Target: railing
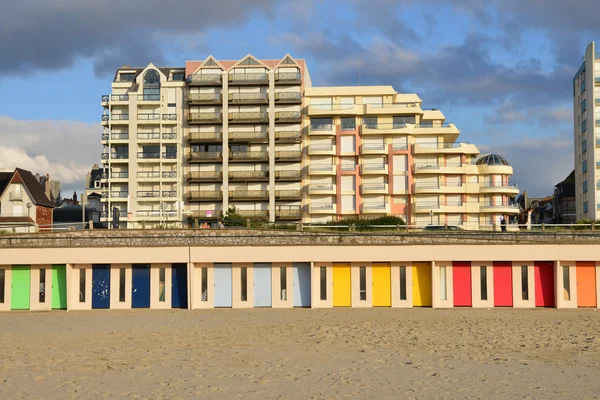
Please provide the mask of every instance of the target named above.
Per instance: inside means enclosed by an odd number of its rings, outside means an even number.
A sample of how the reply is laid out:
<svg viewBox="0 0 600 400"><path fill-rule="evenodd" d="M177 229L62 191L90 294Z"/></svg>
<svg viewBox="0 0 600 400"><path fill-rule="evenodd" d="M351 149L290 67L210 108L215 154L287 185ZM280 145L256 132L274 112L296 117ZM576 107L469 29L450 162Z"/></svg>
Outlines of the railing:
<svg viewBox="0 0 600 400"><path fill-rule="evenodd" d="M188 155L189 160L222 160L222 152L193 152Z"/></svg>
<svg viewBox="0 0 600 400"><path fill-rule="evenodd" d="M447 128L451 127L451 123L421 123L415 125L415 128Z"/></svg>
<svg viewBox="0 0 600 400"><path fill-rule="evenodd" d="M363 183L362 186L364 191L385 191L386 187L386 184L384 183Z"/></svg>
<svg viewBox="0 0 600 400"><path fill-rule="evenodd" d="M406 143L393 143L392 145L392 149L395 150L408 150L408 144Z"/></svg>
<svg viewBox="0 0 600 400"><path fill-rule="evenodd" d="M158 171L138 171L136 175L139 178L160 178L160 172Z"/></svg>
<svg viewBox="0 0 600 400"><path fill-rule="evenodd" d="M332 184L313 184L309 185L309 194L315 192L321 192L325 191L329 192L334 190L334 185Z"/></svg>
<svg viewBox="0 0 600 400"><path fill-rule="evenodd" d="M387 204L386 203L376 202L365 202L362 204L362 208L368 210L384 210L387 208Z"/></svg>
<svg viewBox="0 0 600 400"><path fill-rule="evenodd" d="M103 218L107 218L111 217L112 219L112 212L104 211L103 210L100 214L100 217ZM118 211L119 217L127 218L128 216L128 212L125 210L120 210Z"/></svg>
<svg viewBox="0 0 600 400"><path fill-rule="evenodd" d="M300 206L289 206L285 207L283 206L279 206L276 210L276 218L299 218L302 216L302 212Z"/></svg>
<svg viewBox="0 0 600 400"><path fill-rule="evenodd" d="M288 101L297 102L302 100L301 93L299 92L279 92L275 93L275 101L278 102L286 102Z"/></svg>
<svg viewBox="0 0 600 400"><path fill-rule="evenodd" d="M222 94L220 93L190 93L188 96L188 101L191 102L205 102L209 103L216 102L222 102Z"/></svg>
<svg viewBox="0 0 600 400"><path fill-rule="evenodd" d="M438 183L418 183L418 182L414 184L416 189L439 189L441 185Z"/></svg>
<svg viewBox="0 0 600 400"><path fill-rule="evenodd" d="M278 179L301 179L302 176L301 171L287 170L278 170L280 171L275 171L275 178Z"/></svg>
<svg viewBox="0 0 600 400"><path fill-rule="evenodd" d="M301 73L299 72L279 72L275 74L275 80L278 81L300 81L301 79Z"/></svg>
<svg viewBox="0 0 600 400"><path fill-rule="evenodd" d="M243 93L229 93L228 98L230 102L252 102L256 101L261 102L269 102L268 94L264 92L247 92Z"/></svg>
<svg viewBox="0 0 600 400"><path fill-rule="evenodd" d="M177 215L177 211L175 210L140 210L136 211L136 216L139 217L176 217Z"/></svg>
<svg viewBox="0 0 600 400"><path fill-rule="evenodd" d="M137 97L138 101L160 101L160 94L139 94Z"/></svg>
<svg viewBox="0 0 600 400"><path fill-rule="evenodd" d="M230 171L229 174L229 179L233 180L242 179L267 179L268 177L268 171Z"/></svg>
<svg viewBox="0 0 600 400"><path fill-rule="evenodd" d="M430 143L417 143L414 145L418 148L440 149L444 149L459 148L469 144L471 144L467 142L455 143L441 143L434 142Z"/></svg>
<svg viewBox="0 0 600 400"><path fill-rule="evenodd" d="M333 151L334 149L332 144L313 144L309 145L309 150L310 152L325 151Z"/></svg>
<svg viewBox="0 0 600 400"><path fill-rule="evenodd" d="M264 131L229 131L229 140L233 141L240 140L238 141L259 140L268 140L268 132Z"/></svg>
<svg viewBox="0 0 600 400"><path fill-rule="evenodd" d="M363 150L377 150L377 151L386 149L386 147L384 143L367 143L363 144Z"/></svg>
<svg viewBox="0 0 600 400"><path fill-rule="evenodd" d="M192 83L190 84L196 83L200 84L215 83L220 83L222 79L222 75L220 74L196 74L188 76L188 83Z"/></svg>
<svg viewBox="0 0 600 400"><path fill-rule="evenodd" d="M269 214L269 210L237 210L238 214L243 217L248 218L267 218Z"/></svg>
<svg viewBox="0 0 600 400"><path fill-rule="evenodd" d="M275 158L278 159L298 159L302 157L302 152L300 151L276 151L275 154Z"/></svg>
<svg viewBox="0 0 600 400"><path fill-rule="evenodd" d="M369 129L382 130L388 130L403 129L407 127L407 123L368 123L366 124L362 124L363 128Z"/></svg>
<svg viewBox="0 0 600 400"><path fill-rule="evenodd" d="M163 152L162 154L162 158L165 159L177 159L177 153L175 152Z"/></svg>
<svg viewBox="0 0 600 400"><path fill-rule="evenodd" d="M138 152L137 154L137 158L140 159L159 159L160 157L160 152Z"/></svg>
<svg viewBox="0 0 600 400"><path fill-rule="evenodd" d="M365 103L365 105L367 105L373 108L403 108L414 107L418 107L417 103Z"/></svg>
<svg viewBox="0 0 600 400"><path fill-rule="evenodd" d="M113 101L128 101L129 99L129 95L126 94L122 95L117 94L113 94L110 96L110 100Z"/></svg>
<svg viewBox="0 0 600 400"><path fill-rule="evenodd" d="M301 112L299 111L281 111L275 113L275 119L278 120L297 120L301 119Z"/></svg>
<svg viewBox="0 0 600 400"><path fill-rule="evenodd" d="M102 141L106 141L109 140L109 134L102 134L101 139Z"/></svg>
<svg viewBox="0 0 600 400"><path fill-rule="evenodd" d="M513 189L518 188L518 184L513 182L508 182L508 184L495 184L490 182L486 182L481 185L482 188L489 188L508 189Z"/></svg>
<svg viewBox="0 0 600 400"><path fill-rule="evenodd" d="M350 110L354 109L355 105L356 104L316 104L308 106L312 109L317 110L322 110L326 111L335 110Z"/></svg>
<svg viewBox="0 0 600 400"><path fill-rule="evenodd" d="M23 192L19 191L20 192L10 192L9 196L9 200L12 201L21 201L23 198Z"/></svg>
<svg viewBox="0 0 600 400"><path fill-rule="evenodd" d="M268 191L262 190L230 190L229 193L229 197L234 199L239 198L267 199L268 197Z"/></svg>
<svg viewBox="0 0 600 400"><path fill-rule="evenodd" d="M177 191L162 191L161 194L162 197L167 198L173 198L177 197Z"/></svg>
<svg viewBox="0 0 600 400"><path fill-rule="evenodd" d="M193 171L188 173L188 176L187 176L189 180L222 180L223 175L222 172L218 171Z"/></svg>
<svg viewBox="0 0 600 400"><path fill-rule="evenodd" d="M351 124L343 124L343 122L340 126L342 131L352 131L356 130L356 125L355 123Z"/></svg>
<svg viewBox="0 0 600 400"><path fill-rule="evenodd" d="M162 133L162 139L165 140L173 140L177 139L177 133Z"/></svg>
<svg viewBox="0 0 600 400"><path fill-rule="evenodd" d="M373 163L364 163L366 164L362 164L363 169L367 171L373 171L371 170L380 171L385 170L386 165L385 164Z"/></svg>
<svg viewBox="0 0 600 400"><path fill-rule="evenodd" d="M484 204L479 207L483 209L488 208L507 208L519 210L519 205L517 204L513 204L503 203L499 204L484 203Z"/></svg>
<svg viewBox="0 0 600 400"><path fill-rule="evenodd" d="M342 163L341 166L341 170L344 171L354 171L356 168L356 164L346 164Z"/></svg>
<svg viewBox="0 0 600 400"><path fill-rule="evenodd" d="M333 172L334 168L334 166L332 165L310 165L309 168L310 172Z"/></svg>
<svg viewBox="0 0 600 400"><path fill-rule="evenodd" d="M138 140L159 140L160 138L160 133L149 133L141 132L143 133L138 133L137 136Z"/></svg>
<svg viewBox="0 0 600 400"><path fill-rule="evenodd" d="M278 198L300 198L302 195L300 190L276 190L275 193L275 197Z"/></svg>
<svg viewBox="0 0 600 400"><path fill-rule="evenodd" d="M110 193L110 197L113 198L126 198L128 195L128 191L111 191Z"/></svg>
<svg viewBox="0 0 600 400"><path fill-rule="evenodd" d="M334 209L334 204L332 203L321 204L317 203L315 203L309 205L309 211L333 211Z"/></svg>
<svg viewBox="0 0 600 400"><path fill-rule="evenodd" d="M189 199L221 199L223 194L222 191L191 191L187 193L188 200Z"/></svg>
<svg viewBox="0 0 600 400"><path fill-rule="evenodd" d="M331 131L333 128L333 124L311 124L310 126L310 130L313 131Z"/></svg>
<svg viewBox="0 0 600 400"><path fill-rule="evenodd" d="M435 210L440 208L440 206L439 202L417 202L414 206L418 209L426 209Z"/></svg>
<svg viewBox="0 0 600 400"><path fill-rule="evenodd" d="M111 152L110 157L106 157L106 159L110 158L111 159L128 159L129 157L128 153L112 153ZM107 154L109 153L105 153L103 154Z"/></svg>
<svg viewBox="0 0 600 400"><path fill-rule="evenodd" d="M102 153L101 155L101 159L104 160L106 160L110 158L110 154L108 153Z"/></svg>
<svg viewBox="0 0 600 400"><path fill-rule="evenodd" d="M111 133L111 137L110 135L111 140L128 140L129 138L129 134L127 133Z"/></svg>
<svg viewBox="0 0 600 400"><path fill-rule="evenodd" d="M129 120L129 114L111 114L110 117L111 120ZM104 117L103 120L105 120Z"/></svg>
<svg viewBox="0 0 600 400"><path fill-rule="evenodd" d="M110 178L113 179L127 179L129 175L128 172L111 172L110 174Z"/></svg>
<svg viewBox="0 0 600 400"><path fill-rule="evenodd" d="M171 121L177 121L177 114L172 114L166 113L168 114L162 114L162 120Z"/></svg>
<svg viewBox="0 0 600 400"><path fill-rule="evenodd" d="M233 160L264 160L268 159L268 152L264 151L253 151L241 152L235 151L229 153L229 158Z"/></svg>
<svg viewBox="0 0 600 400"><path fill-rule="evenodd" d="M268 75L265 73L233 73L229 75L229 82L234 83L254 82L259 83L268 82Z"/></svg>
<svg viewBox="0 0 600 400"><path fill-rule="evenodd" d="M197 219L210 218L214 219L221 218L223 214L222 210L191 210L191 213L190 218L193 219Z"/></svg>
<svg viewBox="0 0 600 400"><path fill-rule="evenodd" d="M415 169L420 169L435 170L440 168L440 165L438 164L427 164L419 163L414 165Z"/></svg>
<svg viewBox="0 0 600 400"><path fill-rule="evenodd" d="M109 95L102 95L101 100L101 102L108 102L110 97Z"/></svg>
<svg viewBox="0 0 600 400"><path fill-rule="evenodd" d="M188 140L207 141L222 141L222 133L220 132L191 132L190 131Z"/></svg>
<svg viewBox="0 0 600 400"><path fill-rule="evenodd" d="M137 197L142 198L155 198L160 197L160 191L137 191Z"/></svg>
<svg viewBox="0 0 600 400"><path fill-rule="evenodd" d="M187 118L188 116L188 121L199 121L197 122L206 121L221 121L222 117L221 113L219 112L196 112L192 113L188 113Z"/></svg>
<svg viewBox="0 0 600 400"><path fill-rule="evenodd" d="M160 114L158 113L140 113L142 114L138 114L138 120L159 120L160 118Z"/></svg>
<svg viewBox="0 0 600 400"><path fill-rule="evenodd" d="M278 141L284 141L288 140L297 141L301 139L301 132L297 131L279 131L275 132L275 140Z"/></svg>
<svg viewBox="0 0 600 400"><path fill-rule="evenodd" d="M246 121L255 120L264 121L268 121L268 112L229 112L229 120L240 121Z"/></svg>
<svg viewBox="0 0 600 400"><path fill-rule="evenodd" d="M162 177L165 178L177 178L178 174L177 175L177 171L163 171L162 173Z"/></svg>

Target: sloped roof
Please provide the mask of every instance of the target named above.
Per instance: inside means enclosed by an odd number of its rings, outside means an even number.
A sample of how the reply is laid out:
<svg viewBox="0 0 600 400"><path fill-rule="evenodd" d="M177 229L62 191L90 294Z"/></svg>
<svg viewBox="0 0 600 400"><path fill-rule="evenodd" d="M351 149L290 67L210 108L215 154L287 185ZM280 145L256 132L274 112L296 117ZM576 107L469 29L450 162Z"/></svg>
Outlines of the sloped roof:
<svg viewBox="0 0 600 400"><path fill-rule="evenodd" d="M2 194L10 182L11 179L14 174L14 172L0 172L0 195Z"/></svg>
<svg viewBox="0 0 600 400"><path fill-rule="evenodd" d="M23 183L30 194L35 204L38 205L55 208L55 204L50 201L46 195L43 188L30 171L28 171L18 168L17 167L12 175L18 173L21 178Z"/></svg>

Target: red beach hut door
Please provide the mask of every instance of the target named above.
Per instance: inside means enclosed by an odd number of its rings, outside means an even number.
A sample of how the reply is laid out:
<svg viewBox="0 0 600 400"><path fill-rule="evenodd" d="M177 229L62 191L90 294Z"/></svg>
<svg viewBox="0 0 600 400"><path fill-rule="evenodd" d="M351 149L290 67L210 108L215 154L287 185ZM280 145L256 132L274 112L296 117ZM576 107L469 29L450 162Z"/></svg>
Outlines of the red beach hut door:
<svg viewBox="0 0 600 400"><path fill-rule="evenodd" d="M470 262L452 262L453 280L453 290L454 306L459 306L468 307L472 306L472 297L471 274L471 267Z"/></svg>
<svg viewBox="0 0 600 400"><path fill-rule="evenodd" d="M534 262L535 290L535 303L536 307L555 307L554 288L554 281L553 262Z"/></svg>
<svg viewBox="0 0 600 400"><path fill-rule="evenodd" d="M493 262L493 269L494 293L494 307L512 307L513 305L512 273L512 262Z"/></svg>

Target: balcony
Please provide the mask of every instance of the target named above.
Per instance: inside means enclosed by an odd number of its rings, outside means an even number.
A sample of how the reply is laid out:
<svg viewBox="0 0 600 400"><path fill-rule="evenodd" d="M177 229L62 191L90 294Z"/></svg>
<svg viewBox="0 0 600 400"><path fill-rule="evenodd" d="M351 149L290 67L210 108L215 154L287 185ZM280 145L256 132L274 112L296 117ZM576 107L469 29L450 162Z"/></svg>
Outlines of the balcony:
<svg viewBox="0 0 600 400"><path fill-rule="evenodd" d="M159 142L161 137L160 133L156 132L146 133L147 132L142 132L137 134L138 143L139 142L147 143L150 142Z"/></svg>
<svg viewBox="0 0 600 400"><path fill-rule="evenodd" d="M413 154L479 154L478 150L474 144L468 143L415 143Z"/></svg>
<svg viewBox="0 0 600 400"><path fill-rule="evenodd" d="M136 213L136 217L139 219L157 220L177 217L177 210L137 210Z"/></svg>
<svg viewBox="0 0 600 400"><path fill-rule="evenodd" d="M302 97L300 92L277 92L279 93L275 93L275 104L301 104L302 102Z"/></svg>
<svg viewBox="0 0 600 400"><path fill-rule="evenodd" d="M187 193L187 197L189 201L214 201L221 200L223 196L222 195L222 191L191 191Z"/></svg>
<svg viewBox="0 0 600 400"><path fill-rule="evenodd" d="M104 160L113 160L113 162L127 162L127 161L129 157L128 153L102 153L101 155L101 159Z"/></svg>
<svg viewBox="0 0 600 400"><path fill-rule="evenodd" d="M218 124L222 123L222 113L218 112L192 112L187 114L187 119L189 124Z"/></svg>
<svg viewBox="0 0 600 400"><path fill-rule="evenodd" d="M403 123L377 123L373 124L363 124L361 128L361 135L378 135L397 134L401 134L405 135L409 133L407 125Z"/></svg>
<svg viewBox="0 0 600 400"><path fill-rule="evenodd" d="M261 143L268 142L268 131L229 131L229 142L236 143Z"/></svg>
<svg viewBox="0 0 600 400"><path fill-rule="evenodd" d="M162 158L164 161L165 162L175 162L178 160L177 153L172 151L168 151L166 152L162 152Z"/></svg>
<svg viewBox="0 0 600 400"><path fill-rule="evenodd" d="M418 163L414 164L413 169L414 173L440 173L441 169L440 165L436 163L437 164L429 163Z"/></svg>
<svg viewBox="0 0 600 400"><path fill-rule="evenodd" d="M332 203L314 203L308 205L308 212L311 214L334 214L336 213L336 209L334 204Z"/></svg>
<svg viewBox="0 0 600 400"><path fill-rule="evenodd" d="M125 200L126 202L128 195L128 191L110 191L109 194L109 199L111 199L111 201L120 201Z"/></svg>
<svg viewBox="0 0 600 400"><path fill-rule="evenodd" d="M276 161L283 161L298 162L302 160L302 152L300 151L276 151L275 153L275 157Z"/></svg>
<svg viewBox="0 0 600 400"><path fill-rule="evenodd" d="M309 136L335 136L336 132L333 124L316 124L312 125L311 123L309 130Z"/></svg>
<svg viewBox="0 0 600 400"><path fill-rule="evenodd" d="M188 96L188 104L193 105L205 105L222 104L222 93L190 93Z"/></svg>
<svg viewBox="0 0 600 400"><path fill-rule="evenodd" d="M370 115L414 115L421 112L421 109L418 103L372 103L365 105L365 114Z"/></svg>
<svg viewBox="0 0 600 400"><path fill-rule="evenodd" d="M301 84L302 82L302 77L300 72L279 72L274 75L276 85L293 84Z"/></svg>
<svg viewBox="0 0 600 400"><path fill-rule="evenodd" d="M188 138L188 143L221 143L223 138L221 132L190 132Z"/></svg>
<svg viewBox="0 0 600 400"><path fill-rule="evenodd" d="M299 131L276 131L275 134L275 142L278 143L297 143L301 142L301 132Z"/></svg>
<svg viewBox="0 0 600 400"><path fill-rule="evenodd" d="M269 181L269 175L268 171L229 171L229 181L234 181L239 182L241 181L246 182L265 181Z"/></svg>
<svg viewBox="0 0 600 400"><path fill-rule="evenodd" d="M388 185L385 183L363 183L361 186L361 193L366 195L367 194L387 194L388 192Z"/></svg>
<svg viewBox="0 0 600 400"><path fill-rule="evenodd" d="M129 176L128 171L121 171L117 172L111 172L109 176L111 181L126 180L127 180Z"/></svg>
<svg viewBox="0 0 600 400"><path fill-rule="evenodd" d="M230 86L241 85L259 85L268 84L268 77L267 73L233 73L228 76Z"/></svg>
<svg viewBox="0 0 600 400"><path fill-rule="evenodd" d="M162 140L167 141L173 140L177 140L177 133L171 132L164 132L161 134Z"/></svg>
<svg viewBox="0 0 600 400"><path fill-rule="evenodd" d="M105 107L107 107L109 102L110 95L102 95L101 98L101 105Z"/></svg>
<svg viewBox="0 0 600 400"><path fill-rule="evenodd" d="M140 180L157 180L159 179L161 175L159 171L138 171L136 175L139 181Z"/></svg>
<svg viewBox="0 0 600 400"><path fill-rule="evenodd" d="M495 185L491 183L484 183L480 185L479 193L487 193L510 194L519 194L520 192L517 184L509 182L506 186L501 184Z"/></svg>
<svg viewBox="0 0 600 400"><path fill-rule="evenodd" d="M353 116L362 113L362 106L353 104L312 104L307 107L309 116L335 116L339 115L343 116L346 115Z"/></svg>
<svg viewBox="0 0 600 400"><path fill-rule="evenodd" d="M217 220L221 218L222 218L223 214L222 210L191 210L191 215L190 213L189 218L195 220L195 219L210 220Z"/></svg>
<svg viewBox="0 0 600 400"><path fill-rule="evenodd" d="M222 86L222 74L195 74L188 76L187 81L189 86Z"/></svg>
<svg viewBox="0 0 600 400"><path fill-rule="evenodd" d="M309 175L335 175L336 171L335 170L335 166L331 164L329 165L316 165L314 164L309 166Z"/></svg>
<svg viewBox="0 0 600 400"><path fill-rule="evenodd" d="M112 216L112 212L102 211L100 214L101 221L111 221L113 220ZM128 212L125 210L119 210L118 212L119 218L123 219L127 219L128 217Z"/></svg>
<svg viewBox="0 0 600 400"><path fill-rule="evenodd" d="M302 195L301 190L276 190L275 193L275 198L279 200L300 200L302 199Z"/></svg>
<svg viewBox="0 0 600 400"><path fill-rule="evenodd" d="M234 151L229 153L229 160L232 162L246 162L250 161L259 162L268 162L269 158L268 156L268 152L264 151L248 151L244 152Z"/></svg>
<svg viewBox="0 0 600 400"><path fill-rule="evenodd" d="M493 204L487 203L480 206L480 212L483 213L488 212L488 213L492 212L507 213L519 213L519 204L506 204L508 203L500 204Z"/></svg>
<svg viewBox="0 0 600 400"><path fill-rule="evenodd" d="M162 174L162 178L166 180L176 179L178 178L178 174L177 171L163 171Z"/></svg>
<svg viewBox="0 0 600 400"><path fill-rule="evenodd" d="M113 141L128 141L129 139L129 134L126 132L122 133L111 133L110 136L110 140Z"/></svg>
<svg viewBox="0 0 600 400"><path fill-rule="evenodd" d="M175 190L165 190L161 191L161 197L168 199L172 199L177 198L177 191Z"/></svg>
<svg viewBox="0 0 600 400"><path fill-rule="evenodd" d="M137 191L137 197L140 198L159 198L160 196L160 191Z"/></svg>
<svg viewBox="0 0 600 400"><path fill-rule="evenodd" d="M302 212L300 207L290 206L285 207L280 205L275 211L275 215L276 219L281 220L300 220L302 217Z"/></svg>
<svg viewBox="0 0 600 400"><path fill-rule="evenodd" d="M107 144L109 139L109 134L102 134L101 136L101 140L102 144Z"/></svg>
<svg viewBox="0 0 600 400"><path fill-rule="evenodd" d="M335 149L333 145L334 144L328 143L330 144L311 144L310 143L308 152L310 156L324 155L328 155L332 156L335 155Z"/></svg>
<svg viewBox="0 0 600 400"><path fill-rule="evenodd" d="M158 103L160 102L161 98L160 94L138 94L137 97L138 102L151 103L153 102Z"/></svg>
<svg viewBox="0 0 600 400"><path fill-rule="evenodd" d="M431 201L419 202L417 201L414 206L416 211L419 212L428 212L436 210L438 211L440 210L440 206L439 201Z"/></svg>
<svg viewBox="0 0 600 400"><path fill-rule="evenodd" d="M267 112L230 112L228 117L230 123L268 123L269 120Z"/></svg>
<svg viewBox="0 0 600 400"><path fill-rule="evenodd" d="M163 124L176 124L178 119L178 115L177 114L167 113L166 114L162 114L162 118Z"/></svg>
<svg viewBox="0 0 600 400"><path fill-rule="evenodd" d="M302 116L300 111L278 111L280 112L275 112L275 121L283 123L283 122L292 123L297 123L301 122Z"/></svg>
<svg viewBox="0 0 600 400"><path fill-rule="evenodd" d="M269 102L268 94L264 92L250 92L246 93L229 93L228 98L230 104L268 104Z"/></svg>
<svg viewBox="0 0 600 400"><path fill-rule="evenodd" d="M233 200L269 200L269 192L265 190L229 190L229 198Z"/></svg>
<svg viewBox="0 0 600 400"><path fill-rule="evenodd" d="M297 170L277 170L279 171L275 171L275 180L278 181L301 181L302 179L302 175L301 171Z"/></svg>
<svg viewBox="0 0 600 400"><path fill-rule="evenodd" d="M382 202L364 202L361 206L361 212L365 214L389 214L389 208L388 203Z"/></svg>
<svg viewBox="0 0 600 400"><path fill-rule="evenodd" d="M188 155L188 162L204 162L211 163L222 162L222 152L193 152Z"/></svg>
<svg viewBox="0 0 600 400"><path fill-rule="evenodd" d="M110 115L106 115L106 114L101 116L101 122L103 126L108 126L109 122Z"/></svg>
<svg viewBox="0 0 600 400"><path fill-rule="evenodd" d="M413 188L413 192L417 194L422 193L434 193L457 194L461 194L469 192L469 185L460 182L456 183L442 183L416 182Z"/></svg>
<svg viewBox="0 0 600 400"><path fill-rule="evenodd" d="M129 101L129 95L125 94L114 94L110 95L110 102L113 103L125 102Z"/></svg>
<svg viewBox="0 0 600 400"><path fill-rule="evenodd" d="M137 154L137 158L140 159L160 159L160 152L138 152Z"/></svg>
<svg viewBox="0 0 600 400"><path fill-rule="evenodd" d="M439 134L448 135L447 141L454 142L460 133L460 130L457 129L454 124L450 123L423 123L412 126L412 133L416 135L421 134L425 134L429 135L434 134Z"/></svg>
<svg viewBox="0 0 600 400"><path fill-rule="evenodd" d="M335 186L332 184L310 184L308 188L308 191L310 195L332 195L336 194Z"/></svg>
<svg viewBox="0 0 600 400"><path fill-rule="evenodd" d="M137 117L138 123L159 123L161 116L159 113L138 113Z"/></svg>
<svg viewBox="0 0 600 400"><path fill-rule="evenodd" d="M387 175L388 173L388 168L387 164L377 163L365 163L361 165L361 174L364 175Z"/></svg>
<svg viewBox="0 0 600 400"><path fill-rule="evenodd" d="M223 173L220 171L192 171L187 174L188 181L193 182L218 182L222 181L223 177Z"/></svg>
<svg viewBox="0 0 600 400"><path fill-rule="evenodd" d="M269 215L269 211L267 210L237 210L238 214L244 218L249 219L262 219L260 220L268 219Z"/></svg>
<svg viewBox="0 0 600 400"><path fill-rule="evenodd" d="M19 191L19 192L12 191L14 192L10 192L9 197L9 201L23 201L23 192Z"/></svg>
<svg viewBox="0 0 600 400"><path fill-rule="evenodd" d="M386 145L382 142L383 143L366 143L361 146L361 154L370 155L386 155L388 152L388 146Z"/></svg>

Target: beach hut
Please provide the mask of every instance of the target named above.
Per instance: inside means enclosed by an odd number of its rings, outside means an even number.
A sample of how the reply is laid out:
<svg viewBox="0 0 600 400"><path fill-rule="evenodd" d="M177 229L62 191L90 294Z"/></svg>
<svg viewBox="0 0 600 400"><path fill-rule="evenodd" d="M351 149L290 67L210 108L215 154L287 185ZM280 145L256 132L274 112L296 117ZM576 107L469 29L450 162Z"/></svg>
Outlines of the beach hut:
<svg viewBox="0 0 600 400"><path fill-rule="evenodd" d="M151 273L149 264L132 264L132 308L150 308L150 302Z"/></svg>
<svg viewBox="0 0 600 400"><path fill-rule="evenodd" d="M472 307L472 294L471 271L471 262L462 262L456 261L452 263L453 285L453 305L456 307Z"/></svg>
<svg viewBox="0 0 600 400"><path fill-rule="evenodd" d="M535 307L555 307L555 297L554 274L553 262L545 261L534 261L535 287Z"/></svg>
<svg viewBox="0 0 600 400"><path fill-rule="evenodd" d="M12 265L12 275L11 284L12 288L11 293L11 310L30 310L30 303L31 273L29 265Z"/></svg>
<svg viewBox="0 0 600 400"><path fill-rule="evenodd" d="M512 262L496 261L493 264L493 275L494 297L494 307L512 307L513 303Z"/></svg>
<svg viewBox="0 0 600 400"><path fill-rule="evenodd" d="M305 263L297 262L292 264L292 285L293 287L292 296L293 307L311 307L311 268L310 263Z"/></svg>
<svg viewBox="0 0 600 400"><path fill-rule="evenodd" d="M106 309L110 308L110 265L106 264L92 264L92 309Z"/></svg>
<svg viewBox="0 0 600 400"><path fill-rule="evenodd" d="M352 307L351 277L351 263L333 263L333 307Z"/></svg>
<svg viewBox="0 0 600 400"><path fill-rule="evenodd" d="M372 305L375 307L391 307L391 263L373 263L371 267L372 273L372 286L373 290L372 297Z"/></svg>
<svg viewBox="0 0 600 400"><path fill-rule="evenodd" d="M183 263L175 263L171 265L171 272L172 278L171 283L172 287L171 294L171 308L188 308L188 289L187 268L187 264Z"/></svg>
<svg viewBox="0 0 600 400"><path fill-rule="evenodd" d="M270 263L253 263L253 289L254 307L272 307L272 269Z"/></svg>
<svg viewBox="0 0 600 400"><path fill-rule="evenodd" d="M420 263L413 263L412 268L412 283L413 305L415 307L432 307L432 269L430 263L422 262Z"/></svg>
<svg viewBox="0 0 600 400"><path fill-rule="evenodd" d="M578 307L597 307L596 288L596 267L595 262L576 262L576 271L577 293L577 303Z"/></svg>
<svg viewBox="0 0 600 400"><path fill-rule="evenodd" d="M232 263L214 263L214 308L225 307L232 307Z"/></svg>

